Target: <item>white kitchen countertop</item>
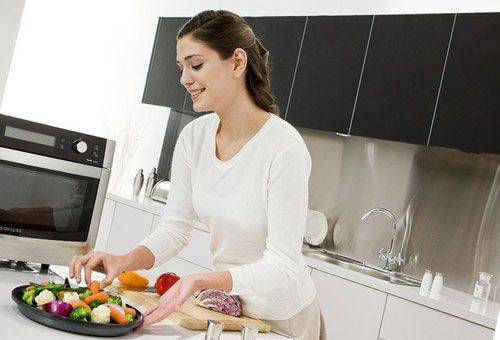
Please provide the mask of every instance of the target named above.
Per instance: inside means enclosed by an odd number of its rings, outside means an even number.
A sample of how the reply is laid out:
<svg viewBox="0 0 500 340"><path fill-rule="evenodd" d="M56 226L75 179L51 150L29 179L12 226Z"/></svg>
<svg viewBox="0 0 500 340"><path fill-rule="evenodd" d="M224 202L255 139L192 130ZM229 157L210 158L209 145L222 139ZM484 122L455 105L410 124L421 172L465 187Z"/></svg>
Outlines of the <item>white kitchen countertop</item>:
<svg viewBox="0 0 500 340"><path fill-rule="evenodd" d="M69 268L61 266L51 266L51 270L60 275L44 275L0 270L0 315L2 322L2 329L0 333L2 339L25 339L52 340L73 338L92 339L88 336L68 333L39 324L27 318L20 313L15 303L11 298L11 292L15 287L33 282L39 282L44 280L51 281L62 281L67 274ZM177 325L169 320L166 319L161 322L144 329L139 330L120 337L122 339L157 339L157 336L161 336L161 339L204 339L204 332L189 330ZM224 331L219 339L226 340L240 340L240 332L234 332ZM289 338L272 333L259 333L256 339L287 339ZM96 273L93 278L98 279L100 274Z"/></svg>
<svg viewBox="0 0 500 340"><path fill-rule="evenodd" d="M471 311L471 306L473 299L472 295L454 289L446 288L446 276L444 279L444 286L440 299L436 300L419 295L419 287L405 286L391 283L360 273L323 261L304 256L308 265L319 270L342 278L389 294L463 319L487 327L491 329L495 329L497 319L500 309L500 304L490 301L484 303L481 309L485 314L476 313Z"/></svg>

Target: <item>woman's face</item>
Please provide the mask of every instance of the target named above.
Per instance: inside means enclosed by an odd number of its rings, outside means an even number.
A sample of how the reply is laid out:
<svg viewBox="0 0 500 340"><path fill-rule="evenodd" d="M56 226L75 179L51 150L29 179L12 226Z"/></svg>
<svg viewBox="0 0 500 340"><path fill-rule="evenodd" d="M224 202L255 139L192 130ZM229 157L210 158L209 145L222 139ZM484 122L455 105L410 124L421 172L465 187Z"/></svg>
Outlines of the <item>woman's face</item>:
<svg viewBox="0 0 500 340"><path fill-rule="evenodd" d="M186 35L177 41L177 64L180 68L181 74L180 82L188 91L191 96L193 103L193 109L198 112L205 111L218 111L228 105L236 92L241 81L240 77L235 76L235 65L233 57L223 61L216 52L204 43L198 42L192 39L190 35Z"/></svg>

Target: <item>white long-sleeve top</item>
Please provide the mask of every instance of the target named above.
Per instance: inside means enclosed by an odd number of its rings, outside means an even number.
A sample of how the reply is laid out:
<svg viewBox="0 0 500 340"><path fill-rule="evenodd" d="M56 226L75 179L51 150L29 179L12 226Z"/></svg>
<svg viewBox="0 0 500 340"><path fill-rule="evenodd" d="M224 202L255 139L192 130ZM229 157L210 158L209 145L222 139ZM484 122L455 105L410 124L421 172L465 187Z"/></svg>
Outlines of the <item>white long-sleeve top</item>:
<svg viewBox="0 0 500 340"><path fill-rule="evenodd" d="M281 320L288 319L309 305L314 299L316 292L301 251L306 222L308 203L308 180L311 169L311 159L303 139L294 127L279 117L272 115L252 138L228 162L217 159L215 139L220 120L215 112L195 119L183 128L176 144L172 161L170 193L165 210L157 229L140 244L151 250L155 257L155 267L165 262L180 251L189 241L192 228L197 219L207 226L210 232L210 248L214 270L229 270L233 283L230 294L239 295L242 301L244 314L262 319Z"/></svg>

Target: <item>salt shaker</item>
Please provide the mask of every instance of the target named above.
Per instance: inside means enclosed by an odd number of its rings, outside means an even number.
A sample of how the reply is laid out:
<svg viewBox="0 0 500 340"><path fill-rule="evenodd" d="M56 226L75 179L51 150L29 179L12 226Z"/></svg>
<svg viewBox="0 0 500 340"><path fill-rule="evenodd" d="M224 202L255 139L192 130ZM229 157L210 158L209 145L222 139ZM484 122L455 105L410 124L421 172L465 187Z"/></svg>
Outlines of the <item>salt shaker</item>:
<svg viewBox="0 0 500 340"><path fill-rule="evenodd" d="M208 320L207 323L207 327L205 335L205 340L219 340L220 337L224 326L225 325L221 322L216 321L212 320Z"/></svg>
<svg viewBox="0 0 500 340"><path fill-rule="evenodd" d="M253 340L255 339L257 335L259 330L258 326L245 324L245 325L241 326L243 327L241 333L241 340Z"/></svg>
<svg viewBox="0 0 500 340"><path fill-rule="evenodd" d="M133 188L133 194L132 198L136 200L138 200L139 195L143 185L144 180L143 169L139 169L134 179Z"/></svg>
<svg viewBox="0 0 500 340"><path fill-rule="evenodd" d="M156 169L157 168L153 167L150 173L146 182L145 192L144 196L147 200L148 199L151 197L152 190L155 183L157 179Z"/></svg>
<svg viewBox="0 0 500 340"><path fill-rule="evenodd" d="M433 280L433 276L431 270L426 269L425 272L424 276L423 276L420 288L419 294L423 296L429 296L431 287Z"/></svg>
<svg viewBox="0 0 500 340"><path fill-rule="evenodd" d="M438 300L440 297L442 291L443 285L443 277L441 273L438 272L437 271L433 281L430 293L430 297L433 299Z"/></svg>

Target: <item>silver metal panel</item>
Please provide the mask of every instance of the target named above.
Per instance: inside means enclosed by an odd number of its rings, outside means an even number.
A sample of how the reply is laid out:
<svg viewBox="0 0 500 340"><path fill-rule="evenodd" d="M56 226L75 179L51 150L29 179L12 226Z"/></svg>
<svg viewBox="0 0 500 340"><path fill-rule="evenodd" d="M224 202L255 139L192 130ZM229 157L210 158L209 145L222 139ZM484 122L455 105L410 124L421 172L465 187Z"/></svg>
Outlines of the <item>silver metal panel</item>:
<svg viewBox="0 0 500 340"><path fill-rule="evenodd" d="M352 136L344 137L331 133L305 129L299 129L308 147L313 163L309 186L309 208L323 212L327 216L329 229L324 248L378 267L384 266L376 254L380 248L389 248L393 226L385 216L374 216L365 223L360 220L364 213L374 207L383 207L397 213L399 225L395 248L400 249L404 230L403 226L407 223L410 234L406 248L406 262L401 272L416 277L421 277L426 269L443 272L445 285L471 294L480 270L494 274L493 286L490 298L500 302L499 278L500 274L500 165L500 157L495 155L472 154L450 149L414 145Z"/></svg>
<svg viewBox="0 0 500 340"><path fill-rule="evenodd" d="M111 140L107 140L106 145L105 154L103 162L103 168L110 169L111 171L114 155L115 147L116 145L115 141Z"/></svg>
<svg viewBox="0 0 500 340"><path fill-rule="evenodd" d="M66 173L99 179L101 174L101 170L100 168L74 162L54 158L6 148L0 147L0 160L3 160L15 163L36 167L43 169L47 169Z"/></svg>

